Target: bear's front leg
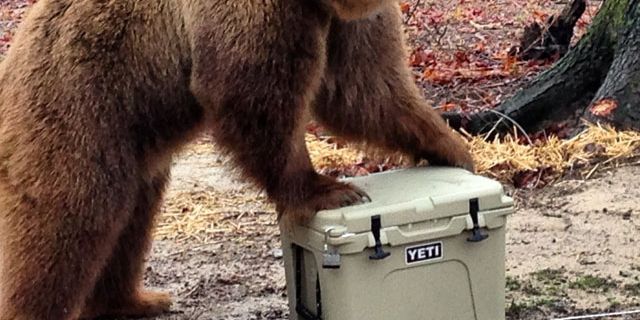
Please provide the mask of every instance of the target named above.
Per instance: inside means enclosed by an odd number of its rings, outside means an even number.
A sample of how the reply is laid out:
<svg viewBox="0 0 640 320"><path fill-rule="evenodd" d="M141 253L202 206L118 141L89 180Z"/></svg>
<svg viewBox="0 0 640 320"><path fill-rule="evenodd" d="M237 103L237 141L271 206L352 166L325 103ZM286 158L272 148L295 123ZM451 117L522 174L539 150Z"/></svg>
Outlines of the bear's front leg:
<svg viewBox="0 0 640 320"><path fill-rule="evenodd" d="M191 89L198 102L202 105L212 129L217 145L229 154L244 175L266 191L269 197L276 205L282 219L286 224L307 222L318 210L335 208L363 201L364 193L354 187L318 174L312 166L304 141L304 127L308 118L309 106L319 87L325 71L326 61L326 46L330 15L315 1L272 1L256 7L255 19L228 18L224 21L245 21L248 25L215 26L209 29L198 29L198 33L193 35L194 56ZM240 14L229 10L228 15Z"/></svg>

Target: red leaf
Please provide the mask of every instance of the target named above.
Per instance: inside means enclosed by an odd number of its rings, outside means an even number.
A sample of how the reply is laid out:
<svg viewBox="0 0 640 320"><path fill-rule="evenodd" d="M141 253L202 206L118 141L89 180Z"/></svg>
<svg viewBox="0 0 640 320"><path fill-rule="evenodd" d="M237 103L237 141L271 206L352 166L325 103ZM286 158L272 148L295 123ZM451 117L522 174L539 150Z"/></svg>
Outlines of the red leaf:
<svg viewBox="0 0 640 320"><path fill-rule="evenodd" d="M409 2L402 2L400 5L401 10L403 13L407 13L411 10L411 6Z"/></svg>
<svg viewBox="0 0 640 320"><path fill-rule="evenodd" d="M427 51L420 49L414 51L410 58L410 65L416 67L414 66L419 66L423 65L427 66L435 64L435 56L432 51Z"/></svg>
<svg viewBox="0 0 640 320"><path fill-rule="evenodd" d="M594 115L600 117L607 117L611 115L617 108L618 104L615 100L611 99L602 99L593 104L590 108L590 112Z"/></svg>
<svg viewBox="0 0 640 320"><path fill-rule="evenodd" d="M446 103L441 105L437 108L442 112L449 112L453 111L457 109L457 105L454 103Z"/></svg>
<svg viewBox="0 0 640 320"><path fill-rule="evenodd" d="M443 84L450 83L453 79L455 75L453 71L433 68L426 68L423 74L424 79L437 84Z"/></svg>

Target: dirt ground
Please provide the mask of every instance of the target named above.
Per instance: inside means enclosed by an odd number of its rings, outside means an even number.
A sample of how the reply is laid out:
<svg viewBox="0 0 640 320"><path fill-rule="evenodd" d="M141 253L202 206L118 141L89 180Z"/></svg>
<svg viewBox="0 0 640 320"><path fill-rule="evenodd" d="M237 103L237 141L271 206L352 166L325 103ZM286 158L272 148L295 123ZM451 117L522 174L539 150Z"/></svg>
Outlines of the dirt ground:
<svg viewBox="0 0 640 320"><path fill-rule="evenodd" d="M264 196L236 178L224 164L224 160L207 144L195 144L177 160L173 170L173 179L159 223L153 248L148 260L145 282L150 287L171 292L176 297L173 311L158 320L214 319L287 319L288 311L279 236L272 207L264 202ZM532 320L619 310L640 309L640 185L640 166L635 165L597 173L588 180L567 179L540 190L514 192L519 210L507 220L507 313L510 320ZM413 54L425 59L411 59L420 85L436 106L446 106L471 110L494 106L510 96L513 90L548 66L520 63L512 67L503 54L517 41L518 34L533 16L542 19L567 1L544 0L474 1L412 1L411 18L407 17ZM0 61L10 44L16 27L32 0L0 0ZM589 1L589 8L577 30L582 33L601 1ZM434 75L446 75L444 84L433 80ZM637 315L612 319L640 319ZM509 69L507 74L488 72Z"/></svg>
<svg viewBox="0 0 640 320"><path fill-rule="evenodd" d="M628 310L640 305L640 211L637 200L640 196L640 166L631 165L597 174L589 180L565 180L539 191L516 192L518 210L507 222L507 312L510 319L550 319L554 317L617 310ZM202 235L198 237L158 237L149 260L146 281L149 286L170 291L175 295L176 303L172 313L158 319L286 319L288 314L284 275L277 229L273 212L251 188L234 177L215 153L203 150L185 155L176 161L171 189L167 197L168 204L188 189L224 198L241 191L249 198L254 197L255 202L247 201L242 205L219 208L219 212L238 226L225 232L190 229L189 233ZM161 221L163 228L174 228L170 219ZM256 216L264 223L255 225ZM187 207L185 215L191 214Z"/></svg>
<svg viewBox="0 0 640 320"><path fill-rule="evenodd" d="M177 160L172 171L172 181L167 196L158 238L154 243L149 260L145 281L150 287L170 291L175 297L174 312L158 319L285 319L288 314L286 302L284 273L274 212L252 188L238 179L214 152L206 148L197 152L189 153ZM208 201L212 198L220 198L223 205L214 204L215 210L210 219L218 222L227 218L235 223L236 228L207 228L207 223L202 223L200 214L191 209L193 204L198 205L200 200ZM177 208L183 218L166 218L170 211ZM237 194L244 194L242 204L235 200ZM187 201L174 201L183 197L192 198ZM200 198L201 193L208 195L206 200ZM163 227L169 236L162 236ZM203 205L208 209L213 207L208 203ZM258 215L264 220L253 220Z"/></svg>

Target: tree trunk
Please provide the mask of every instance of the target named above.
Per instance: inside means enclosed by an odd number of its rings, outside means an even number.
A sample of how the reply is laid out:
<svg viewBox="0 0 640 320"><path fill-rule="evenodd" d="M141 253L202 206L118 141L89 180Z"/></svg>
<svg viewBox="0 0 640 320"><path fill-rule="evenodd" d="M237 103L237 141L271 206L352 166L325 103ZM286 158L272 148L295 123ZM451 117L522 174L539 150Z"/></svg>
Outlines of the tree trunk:
<svg viewBox="0 0 640 320"><path fill-rule="evenodd" d="M468 132L477 134L489 131L500 133L511 131L515 122L529 133L541 130L553 123L571 119L575 120L583 116L591 120L610 122L619 127L632 128L640 128L640 58L638 54L640 47L640 23L639 0L606 0L595 19L588 32L568 54L561 59L550 69L542 73L526 87L492 111L487 111L472 115L465 119L461 115L444 114L453 127L464 127ZM602 105L603 101L613 106Z"/></svg>
<svg viewBox="0 0 640 320"><path fill-rule="evenodd" d="M640 129L640 1L633 1L627 13L625 21L627 26L622 35L611 66L590 107L586 109L584 117L588 120L594 122L598 121L612 123L623 129ZM598 112L597 107L601 101L611 100L614 105L604 112Z"/></svg>
<svg viewBox="0 0 640 320"><path fill-rule="evenodd" d="M511 53L518 56L521 60L542 60L550 58L557 54L560 57L564 56L568 50L574 33L574 29L576 24L586 9L586 0L573 0L559 15L549 17L545 26L535 22L525 27L519 46L512 48Z"/></svg>

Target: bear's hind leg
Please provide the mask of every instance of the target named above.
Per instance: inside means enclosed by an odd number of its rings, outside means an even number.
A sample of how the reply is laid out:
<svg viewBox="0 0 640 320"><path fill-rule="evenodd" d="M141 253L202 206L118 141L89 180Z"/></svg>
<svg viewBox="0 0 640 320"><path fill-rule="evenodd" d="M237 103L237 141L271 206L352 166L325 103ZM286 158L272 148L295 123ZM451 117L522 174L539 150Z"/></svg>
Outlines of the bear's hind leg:
<svg viewBox="0 0 640 320"><path fill-rule="evenodd" d="M149 291L142 289L144 258L150 247L154 220L160 208L162 197L168 178L168 169L167 173L159 174L150 181L142 183L133 215L121 235L113 254L96 285L94 290L83 311L82 319L91 319L101 316L147 317L156 316L170 310L171 298L169 293Z"/></svg>
<svg viewBox="0 0 640 320"><path fill-rule="evenodd" d="M50 170L42 178L60 184L55 188L44 188L38 185L29 184L30 180L11 180L6 176L0 176L0 320L28 320L41 319L76 320L80 315L82 308L105 264L112 253L118 238L133 209L133 203L127 191L131 181L123 176L118 182L111 179L119 173L74 162L68 166L78 169L72 171L65 168Z"/></svg>

